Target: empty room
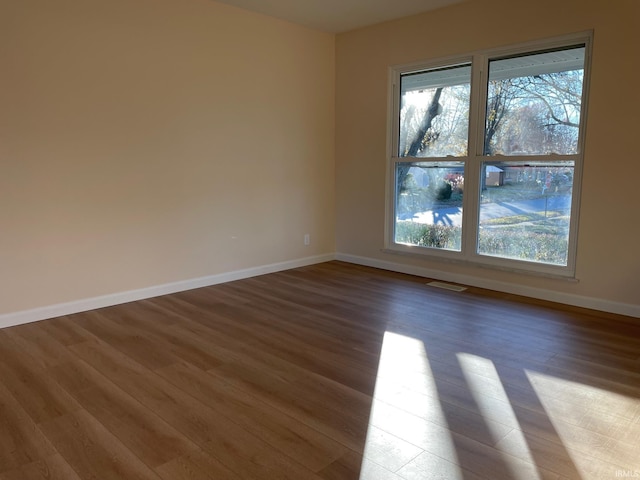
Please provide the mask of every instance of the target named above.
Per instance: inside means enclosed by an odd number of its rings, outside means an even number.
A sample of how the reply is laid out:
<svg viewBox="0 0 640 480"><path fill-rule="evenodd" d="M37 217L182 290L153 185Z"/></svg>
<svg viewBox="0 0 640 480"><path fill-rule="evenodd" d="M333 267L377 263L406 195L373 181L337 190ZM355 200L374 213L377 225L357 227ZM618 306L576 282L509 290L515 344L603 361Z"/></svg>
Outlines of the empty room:
<svg viewBox="0 0 640 480"><path fill-rule="evenodd" d="M635 194L640 176L636 35L640 28L638 0L514 2L510 0L362 0L293 2L289 0L0 0L0 480L218 479L413 480L590 480L640 477L640 215Z"/></svg>

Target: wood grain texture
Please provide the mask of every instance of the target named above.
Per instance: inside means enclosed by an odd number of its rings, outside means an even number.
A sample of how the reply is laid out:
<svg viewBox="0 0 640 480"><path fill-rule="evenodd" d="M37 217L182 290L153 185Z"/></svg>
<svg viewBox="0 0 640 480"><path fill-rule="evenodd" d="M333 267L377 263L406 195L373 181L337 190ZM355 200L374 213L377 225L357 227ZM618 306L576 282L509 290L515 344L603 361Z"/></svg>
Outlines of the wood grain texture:
<svg viewBox="0 0 640 480"><path fill-rule="evenodd" d="M640 473L640 323L635 319L562 306L473 288L460 293L428 287L426 279L337 262L321 264L0 330L0 480L84 480L95 479L214 480L272 479L309 480L444 479L487 480L535 479L576 480L619 478L621 473Z"/></svg>
<svg viewBox="0 0 640 480"><path fill-rule="evenodd" d="M31 463L24 464L14 470L7 471L0 475L0 480L79 480L80 478L60 454L55 454L40 459Z"/></svg>

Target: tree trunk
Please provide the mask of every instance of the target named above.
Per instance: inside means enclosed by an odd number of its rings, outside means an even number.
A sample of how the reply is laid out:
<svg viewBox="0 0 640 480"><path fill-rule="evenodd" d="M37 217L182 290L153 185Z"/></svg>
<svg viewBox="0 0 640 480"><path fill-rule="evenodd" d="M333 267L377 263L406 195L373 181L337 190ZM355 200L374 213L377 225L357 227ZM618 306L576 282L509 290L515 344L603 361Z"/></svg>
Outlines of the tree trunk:
<svg viewBox="0 0 640 480"><path fill-rule="evenodd" d="M418 153L423 149L424 140L427 133L431 128L434 118L441 113L442 107L439 102L442 91L442 87L436 89L433 97L422 119L417 133L406 152L399 152L402 157L417 157ZM404 191L405 187L405 183L408 172L411 167L408 165L398 165L396 168L396 192Z"/></svg>

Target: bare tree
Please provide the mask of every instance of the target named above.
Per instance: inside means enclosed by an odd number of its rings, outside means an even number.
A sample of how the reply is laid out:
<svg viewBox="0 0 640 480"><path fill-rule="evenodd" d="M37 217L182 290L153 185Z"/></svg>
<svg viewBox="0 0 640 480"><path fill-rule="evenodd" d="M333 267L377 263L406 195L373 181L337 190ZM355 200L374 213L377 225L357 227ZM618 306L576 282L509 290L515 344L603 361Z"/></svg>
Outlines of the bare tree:
<svg viewBox="0 0 640 480"><path fill-rule="evenodd" d="M494 80L489 81L486 111L483 154L487 155L506 154L517 152L524 154L543 154L551 152L563 154L574 152L577 147L577 133L579 124L582 90L583 70L566 71ZM407 191L406 181L413 159L430 155L426 152L436 152L436 156L446 156L453 150L452 145L460 142L456 135L451 134L464 115L468 115L468 111L459 106L468 102L468 94L463 101L461 92L445 92L441 87L434 90L427 106L421 108L411 104L406 107L401 118L399 156L411 158L406 164L398 164L396 177L398 192ZM447 107L444 115L441 100ZM482 175L482 188L486 175Z"/></svg>
<svg viewBox="0 0 640 480"><path fill-rule="evenodd" d="M491 155L495 153L494 138L510 109L515 96L510 79L495 81L490 82L487 106L486 120L484 142L484 154Z"/></svg>
<svg viewBox="0 0 640 480"><path fill-rule="evenodd" d="M485 143L484 154L510 154L514 149L523 153L542 154L552 152L562 154L575 152L580 115L582 88L582 70L576 70L553 73L519 77L490 82L485 134Z"/></svg>
<svg viewBox="0 0 640 480"><path fill-rule="evenodd" d="M440 132L432 131L432 125L434 120L442 111L442 105L439 103L442 92L442 87L435 89L434 94L419 123L417 131L409 145L403 152L399 152L401 156L416 157L426 146L433 142L437 141ZM397 166L397 183L398 191L404 191L406 188L406 181L407 175L411 166L402 164ZM411 115L405 116L405 122L411 119L415 116L415 110L412 110ZM401 131L408 131L408 128L402 128Z"/></svg>
<svg viewBox="0 0 640 480"><path fill-rule="evenodd" d="M582 71L575 70L549 74L544 74L520 78L516 87L522 90L524 95L539 101L546 107L549 116L555 125L561 125L578 128L582 93Z"/></svg>

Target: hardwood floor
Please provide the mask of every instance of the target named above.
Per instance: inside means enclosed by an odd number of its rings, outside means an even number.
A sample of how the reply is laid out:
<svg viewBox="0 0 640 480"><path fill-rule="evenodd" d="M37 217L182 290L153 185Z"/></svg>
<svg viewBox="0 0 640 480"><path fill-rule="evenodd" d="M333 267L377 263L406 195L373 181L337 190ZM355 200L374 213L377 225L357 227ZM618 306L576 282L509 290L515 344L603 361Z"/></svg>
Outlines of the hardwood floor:
<svg viewBox="0 0 640 480"><path fill-rule="evenodd" d="M640 320L551 305L471 288L459 293L427 286L425 279L336 262L322 264L0 330L0 480L156 479L175 480L216 479L364 480L463 479L468 480L553 479L607 479L640 477Z"/></svg>

